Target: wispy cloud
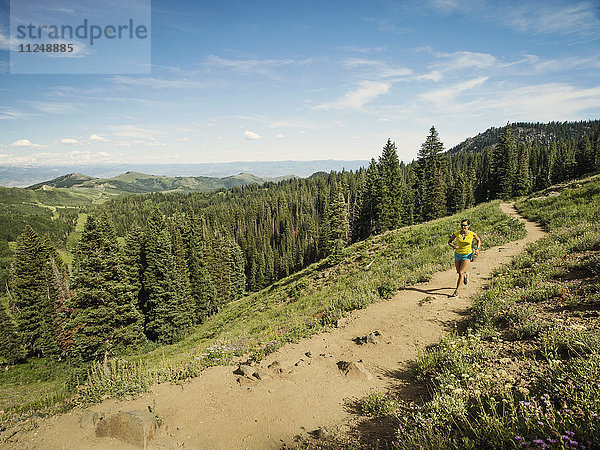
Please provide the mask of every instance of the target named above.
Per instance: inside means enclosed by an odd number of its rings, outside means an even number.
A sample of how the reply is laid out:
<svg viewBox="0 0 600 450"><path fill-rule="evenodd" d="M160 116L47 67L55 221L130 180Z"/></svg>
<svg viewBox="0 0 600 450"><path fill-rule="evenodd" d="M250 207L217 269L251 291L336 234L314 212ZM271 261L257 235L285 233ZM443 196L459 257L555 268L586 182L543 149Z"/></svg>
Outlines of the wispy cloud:
<svg viewBox="0 0 600 450"><path fill-rule="evenodd" d="M26 118L32 116L32 114L24 113L25 112L16 111L13 109L9 107L0 107L0 120L10 120Z"/></svg>
<svg viewBox="0 0 600 450"><path fill-rule="evenodd" d="M598 6L597 1L580 1L561 6L551 3L540 3L536 2L513 5L509 8L503 9L506 13L498 16L504 18L506 24L521 32L531 32L541 34L585 34L598 36L598 30L600 23L597 10Z"/></svg>
<svg viewBox="0 0 600 450"><path fill-rule="evenodd" d="M434 52L434 56L442 61L432 65L433 68L439 71L448 72L472 68L487 68L500 64L497 58L491 54L466 51L451 52L453 53Z"/></svg>
<svg viewBox="0 0 600 450"><path fill-rule="evenodd" d="M201 88L205 86L203 83L188 79L182 79L170 80L151 77L138 77L114 76L108 80L119 86L124 87L138 87L160 89L178 89Z"/></svg>
<svg viewBox="0 0 600 450"><path fill-rule="evenodd" d="M231 70L244 75L257 74L268 76L273 76L273 70L281 67L293 65L306 65L311 63L313 59L303 59L299 60L290 58L278 59L227 59L215 55L211 55L205 58L205 64L210 68L217 69L221 68Z"/></svg>
<svg viewBox="0 0 600 450"><path fill-rule="evenodd" d="M153 130L146 129L132 125L110 125L107 129L111 130L112 134L116 136L143 139L154 139L153 135L159 134L163 134Z"/></svg>
<svg viewBox="0 0 600 450"><path fill-rule="evenodd" d="M30 101L26 102L34 108L40 111L52 114L63 114L74 113L79 111L80 105L75 103L63 102L46 102Z"/></svg>
<svg viewBox="0 0 600 450"><path fill-rule="evenodd" d="M342 63L343 66L350 69L360 68L369 70L372 77L382 78L403 77L411 75L414 71L410 68L395 66L383 61L363 58L347 58Z"/></svg>
<svg viewBox="0 0 600 450"><path fill-rule="evenodd" d="M428 92L420 95L419 98L422 100L433 103L437 105L442 105L455 99L460 94L465 91L481 86L484 82L488 80L488 77L481 77L461 82L449 87Z"/></svg>
<svg viewBox="0 0 600 450"><path fill-rule="evenodd" d="M354 110L360 110L368 103L380 96L388 92L392 84L389 82L384 82L362 81L359 88L348 92L341 98L335 101L324 103L314 107L314 109L321 110L337 109Z"/></svg>

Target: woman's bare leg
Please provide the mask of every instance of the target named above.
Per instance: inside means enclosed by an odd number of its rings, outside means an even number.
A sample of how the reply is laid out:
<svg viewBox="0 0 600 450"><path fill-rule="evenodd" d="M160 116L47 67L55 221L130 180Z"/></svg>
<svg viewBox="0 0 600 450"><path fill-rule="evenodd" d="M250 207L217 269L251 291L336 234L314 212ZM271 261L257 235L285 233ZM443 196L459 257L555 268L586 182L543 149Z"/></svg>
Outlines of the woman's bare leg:
<svg viewBox="0 0 600 450"><path fill-rule="evenodd" d="M457 270L458 276L456 291L458 292L460 288L463 283L464 277L468 267L470 261L468 260L464 260L462 261L455 261L455 265Z"/></svg>

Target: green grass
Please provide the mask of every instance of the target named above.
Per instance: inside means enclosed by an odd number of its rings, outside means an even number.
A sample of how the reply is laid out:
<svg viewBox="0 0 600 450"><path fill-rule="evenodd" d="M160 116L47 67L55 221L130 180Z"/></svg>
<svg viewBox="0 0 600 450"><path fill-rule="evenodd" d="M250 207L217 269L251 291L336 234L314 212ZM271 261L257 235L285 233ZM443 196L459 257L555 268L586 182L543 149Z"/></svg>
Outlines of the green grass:
<svg viewBox="0 0 600 450"><path fill-rule="evenodd" d="M471 319L464 334L444 337L439 344L420 352L413 373L415 385L422 385L428 397L416 404L385 393L375 402L367 397L368 404L387 405L384 414L393 421L396 433L383 445L392 448L410 448L447 449L457 448L600 448L600 442L600 244L600 177L594 177L561 187L561 194L546 198L526 199L516 204L524 216L541 221L550 234L531 244L508 265L495 272L486 291L474 300ZM390 409L386 396L397 403L398 407ZM360 445L374 445L369 440Z"/></svg>
<svg viewBox="0 0 600 450"><path fill-rule="evenodd" d="M468 216L474 229L482 239L484 248L495 246L524 236L523 223L505 216L500 210L498 201L462 212L459 216L446 218L389 232L355 244L278 282L263 290L231 303L196 329L179 343L103 363L97 363L78 372L63 363L65 383L52 386L56 378L49 379L43 388L49 397L49 389L57 395L56 409L68 405L97 401L106 396L132 395L143 391L156 382L175 382L199 375L202 370L213 365L228 364L235 360L258 360L288 342L293 342L326 330L349 311L362 308L389 296L401 287L428 280L433 273L454 266L447 243L449 235L456 230L461 219ZM32 400L42 387L33 381L34 374L43 369L30 367L32 379L22 382L30 389L19 408L0 400L0 410L4 410L4 423L23 417L25 409L32 413L37 410L38 404ZM14 386L0 372L0 393ZM22 365L5 372L29 370ZM69 389L73 394L68 400L62 393ZM51 406L44 406L50 412Z"/></svg>

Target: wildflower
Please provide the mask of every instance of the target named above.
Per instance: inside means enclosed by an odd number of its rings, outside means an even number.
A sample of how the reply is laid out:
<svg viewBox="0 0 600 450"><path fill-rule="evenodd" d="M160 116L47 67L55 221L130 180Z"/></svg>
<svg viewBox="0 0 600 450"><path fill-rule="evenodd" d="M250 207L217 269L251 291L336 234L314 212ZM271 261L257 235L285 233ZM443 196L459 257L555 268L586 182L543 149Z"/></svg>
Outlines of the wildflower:
<svg viewBox="0 0 600 450"><path fill-rule="evenodd" d="M520 442L524 439L523 438L519 436L515 436L514 439L515 441Z"/></svg>

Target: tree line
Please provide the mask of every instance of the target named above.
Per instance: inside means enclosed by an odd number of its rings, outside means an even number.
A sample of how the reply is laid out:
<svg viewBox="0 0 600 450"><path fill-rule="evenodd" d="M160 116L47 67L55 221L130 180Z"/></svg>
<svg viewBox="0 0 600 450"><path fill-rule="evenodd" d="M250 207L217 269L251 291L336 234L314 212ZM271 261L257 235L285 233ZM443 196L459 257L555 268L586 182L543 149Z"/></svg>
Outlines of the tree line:
<svg viewBox="0 0 600 450"><path fill-rule="evenodd" d="M39 236L28 226L18 239L8 284L9 304L0 309L0 351L8 361L17 361L32 355L72 358L83 361L120 353L152 342L162 344L180 340L193 326L248 291L256 291L356 241L392 229L442 217L489 200L524 195L555 183L600 170L600 128L575 140L554 141L546 145L533 141L517 141L512 125L505 126L494 146L480 151L446 152L435 127L431 127L415 161L408 164L399 161L395 143L388 139L378 160L372 159L369 166L354 172L342 171L262 185L243 186L211 193L191 194L164 193L125 197L108 202L95 214L90 214L75 252L71 269L65 266L49 238Z"/></svg>

